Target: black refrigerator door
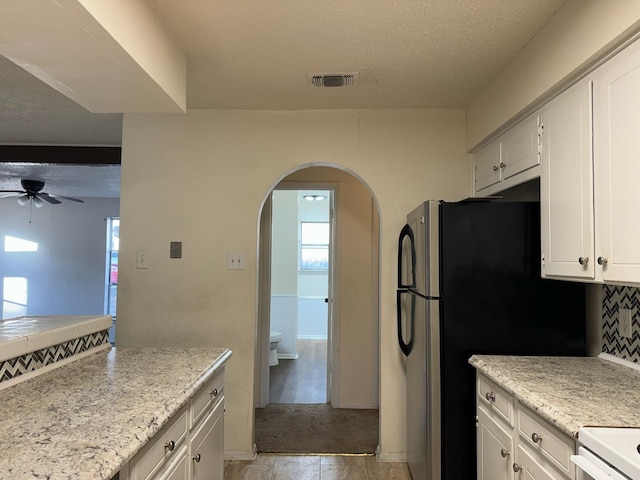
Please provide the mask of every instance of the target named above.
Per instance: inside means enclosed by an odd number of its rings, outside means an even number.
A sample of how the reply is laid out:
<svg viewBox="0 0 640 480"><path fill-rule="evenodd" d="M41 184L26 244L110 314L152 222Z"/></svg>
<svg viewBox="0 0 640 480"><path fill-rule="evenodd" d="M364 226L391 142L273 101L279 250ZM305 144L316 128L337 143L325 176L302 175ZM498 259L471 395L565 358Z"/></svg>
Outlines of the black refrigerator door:
<svg viewBox="0 0 640 480"><path fill-rule="evenodd" d="M540 232L539 203L462 203L441 205L440 225L441 323L441 357L443 421L443 480L466 480L476 478L475 462L461 462L459 458L475 458L475 371L467 362L472 354L546 355L585 355L585 313L584 285L567 282L553 282L540 279Z"/></svg>

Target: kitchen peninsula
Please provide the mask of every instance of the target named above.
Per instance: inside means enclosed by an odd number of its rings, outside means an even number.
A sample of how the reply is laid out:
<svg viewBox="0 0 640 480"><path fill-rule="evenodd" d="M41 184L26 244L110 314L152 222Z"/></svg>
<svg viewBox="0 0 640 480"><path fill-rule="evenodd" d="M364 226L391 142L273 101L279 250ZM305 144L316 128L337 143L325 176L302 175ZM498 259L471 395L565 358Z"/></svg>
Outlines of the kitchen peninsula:
<svg viewBox="0 0 640 480"><path fill-rule="evenodd" d="M216 414L216 436L219 440L220 462L222 454L223 373L225 364L232 352L224 348L159 348L113 349L93 354L0 391L0 452L0 478L23 479L29 478L107 480L122 472L120 477L135 477L136 459L142 456L139 468L150 468L150 474L163 468L181 464L187 470L186 457L194 446L191 442L199 439L200 431L206 436L215 429L207 426ZM149 462L155 452L149 447L168 429L164 425L170 425L170 433L177 433L178 437L161 446L160 459L153 464ZM170 453L176 461L166 458Z"/></svg>

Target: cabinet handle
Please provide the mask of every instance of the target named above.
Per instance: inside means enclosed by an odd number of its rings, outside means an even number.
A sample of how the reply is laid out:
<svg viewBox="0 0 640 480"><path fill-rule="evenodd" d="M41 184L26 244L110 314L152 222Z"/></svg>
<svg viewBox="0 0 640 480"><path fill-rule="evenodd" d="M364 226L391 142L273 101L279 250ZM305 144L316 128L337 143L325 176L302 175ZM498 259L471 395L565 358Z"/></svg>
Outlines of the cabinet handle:
<svg viewBox="0 0 640 480"><path fill-rule="evenodd" d="M172 440L164 444L165 449L166 449L170 452L172 452L175 448L175 441Z"/></svg>
<svg viewBox="0 0 640 480"><path fill-rule="evenodd" d="M598 256L597 262L598 264L603 266L607 264L608 261L607 258L600 256L599 258Z"/></svg>
<svg viewBox="0 0 640 480"><path fill-rule="evenodd" d="M486 399L491 402L495 402L496 399L495 394L493 391L485 393L485 397Z"/></svg>
<svg viewBox="0 0 640 480"><path fill-rule="evenodd" d="M502 454L500 455L504 458L508 457L510 454L510 452L503 448L500 453Z"/></svg>
<svg viewBox="0 0 640 480"><path fill-rule="evenodd" d="M531 436L531 438L534 443L538 443L542 441L542 436L536 433L533 433Z"/></svg>
<svg viewBox="0 0 640 480"><path fill-rule="evenodd" d="M522 470L522 467L516 463L514 463L512 467L514 472L518 473L519 472Z"/></svg>
<svg viewBox="0 0 640 480"><path fill-rule="evenodd" d="M199 463L201 460L201 454L197 453L199 454L196 454L193 458L193 460L197 463Z"/></svg>
<svg viewBox="0 0 640 480"><path fill-rule="evenodd" d="M506 166L506 164L502 162L501 162L499 166L500 166L501 169L504 169Z"/></svg>
<svg viewBox="0 0 640 480"><path fill-rule="evenodd" d="M211 396L216 397L218 394L218 389L216 388L214 388L210 393Z"/></svg>
<svg viewBox="0 0 640 480"><path fill-rule="evenodd" d="M493 171L496 172L498 171L498 166L496 165L493 166Z"/></svg>
<svg viewBox="0 0 640 480"><path fill-rule="evenodd" d="M589 258L587 257L579 257L578 261L580 265L584 266L588 264Z"/></svg>

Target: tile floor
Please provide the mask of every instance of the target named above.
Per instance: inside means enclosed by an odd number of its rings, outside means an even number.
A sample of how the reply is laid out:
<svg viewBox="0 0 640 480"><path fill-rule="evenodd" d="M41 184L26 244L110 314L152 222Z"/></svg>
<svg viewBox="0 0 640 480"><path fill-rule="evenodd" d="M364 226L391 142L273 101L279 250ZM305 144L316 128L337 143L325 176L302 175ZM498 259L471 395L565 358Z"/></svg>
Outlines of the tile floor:
<svg viewBox="0 0 640 480"><path fill-rule="evenodd" d="M237 460L225 461L224 480L412 480L406 463L394 463L378 462L374 456L292 456L260 454L255 461L241 461Z"/></svg>

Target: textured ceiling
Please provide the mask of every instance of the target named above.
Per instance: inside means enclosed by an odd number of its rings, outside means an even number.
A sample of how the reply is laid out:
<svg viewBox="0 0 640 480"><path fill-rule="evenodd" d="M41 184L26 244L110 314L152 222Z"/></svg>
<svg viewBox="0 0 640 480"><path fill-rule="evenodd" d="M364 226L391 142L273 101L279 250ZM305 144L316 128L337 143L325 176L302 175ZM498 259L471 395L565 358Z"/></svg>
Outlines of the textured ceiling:
<svg viewBox="0 0 640 480"><path fill-rule="evenodd" d="M187 53L187 108L257 109L426 108L465 108L500 72L563 5L565 0L398 0L381 1L361 0L273 0L266 2L251 0L145 0ZM91 145L119 145L121 141L122 114L92 114L0 55L0 144ZM76 189L85 188L91 177L97 178L94 192L111 183L105 167L82 171L75 166L69 166L66 172L47 170L53 167L23 166L17 169L9 164L0 164L0 189L22 175L49 177L60 182L60 194L72 196L72 179L77 176ZM309 87L309 73L358 72L359 85L345 88ZM101 178L88 172L102 172L106 178ZM112 196L108 187L102 196Z"/></svg>
<svg viewBox="0 0 640 480"><path fill-rule="evenodd" d="M188 75L187 104L189 108L283 109L466 107L517 54L563 4L564 0L405 0L382 1L360 0L273 0L265 3L252 0L225 0L212 2L205 0L147 0L158 12L188 54ZM360 72L360 81L357 87L330 89L308 87L307 73Z"/></svg>

